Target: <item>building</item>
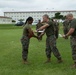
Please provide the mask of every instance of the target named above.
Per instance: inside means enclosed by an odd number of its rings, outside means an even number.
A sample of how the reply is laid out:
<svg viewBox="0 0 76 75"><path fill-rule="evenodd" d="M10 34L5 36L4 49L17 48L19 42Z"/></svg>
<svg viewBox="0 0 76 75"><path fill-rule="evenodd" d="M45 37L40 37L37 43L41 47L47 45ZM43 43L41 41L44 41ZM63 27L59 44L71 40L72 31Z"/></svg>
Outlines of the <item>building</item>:
<svg viewBox="0 0 76 75"><path fill-rule="evenodd" d="M69 13L72 13L76 19L76 10L68 10L66 11L31 11L21 12L23 11L17 12L4 12L4 16L11 17L12 17L12 19L16 21L17 23L19 19L24 19L24 21L30 16L34 18L34 22L38 22L39 18L40 19L42 20L42 16L45 14L47 14L51 17L54 17L55 13L59 12L63 15L65 15Z"/></svg>
<svg viewBox="0 0 76 75"><path fill-rule="evenodd" d="M0 16L0 24L11 24L12 22L12 18L3 16Z"/></svg>

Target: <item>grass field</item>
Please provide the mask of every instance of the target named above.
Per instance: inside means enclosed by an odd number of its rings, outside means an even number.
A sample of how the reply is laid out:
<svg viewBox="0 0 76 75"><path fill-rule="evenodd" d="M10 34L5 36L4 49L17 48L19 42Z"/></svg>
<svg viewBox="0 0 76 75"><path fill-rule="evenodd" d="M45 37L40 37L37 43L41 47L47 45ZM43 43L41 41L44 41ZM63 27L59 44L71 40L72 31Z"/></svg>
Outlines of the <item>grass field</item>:
<svg viewBox="0 0 76 75"><path fill-rule="evenodd" d="M70 44L69 40L64 40L63 38L59 38L57 41L57 45L60 52L64 61L63 63L59 64L58 64L56 59L52 54L52 62L48 64L44 64L45 60L46 60L45 49L45 40L46 36L44 36L42 41L40 42L34 38L31 39L30 42L29 54L28 59L30 63L31 64L27 65L22 64L22 49L20 41L20 39L22 35L22 27L18 27L11 25L0 25L0 75L76 75L76 71L75 69L71 69L70 67L73 63L73 61L71 55L71 51ZM62 33L62 27L60 27L60 33ZM35 29L34 25L33 28L34 29Z"/></svg>

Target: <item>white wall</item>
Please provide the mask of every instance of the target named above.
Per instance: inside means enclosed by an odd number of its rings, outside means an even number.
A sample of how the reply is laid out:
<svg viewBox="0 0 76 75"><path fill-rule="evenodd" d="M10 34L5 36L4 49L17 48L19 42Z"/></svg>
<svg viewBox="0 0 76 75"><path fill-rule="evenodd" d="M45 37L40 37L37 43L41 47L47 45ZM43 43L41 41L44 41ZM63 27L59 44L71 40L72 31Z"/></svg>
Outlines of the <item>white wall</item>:
<svg viewBox="0 0 76 75"><path fill-rule="evenodd" d="M0 18L0 24L11 24L12 23L12 19L6 18Z"/></svg>
<svg viewBox="0 0 76 75"><path fill-rule="evenodd" d="M42 17L44 14L48 14L50 17L54 17L54 16L56 12L57 11L45 11L47 12L44 11L42 12L5 12L4 15L8 17L12 17L13 20L16 20L17 23L19 19L24 19L25 22L26 20L29 16L30 16L34 18L34 22L37 22L40 18L42 21ZM69 11L71 12L67 11L61 11L61 14L64 15L69 14L67 13L72 13L76 19L76 11Z"/></svg>

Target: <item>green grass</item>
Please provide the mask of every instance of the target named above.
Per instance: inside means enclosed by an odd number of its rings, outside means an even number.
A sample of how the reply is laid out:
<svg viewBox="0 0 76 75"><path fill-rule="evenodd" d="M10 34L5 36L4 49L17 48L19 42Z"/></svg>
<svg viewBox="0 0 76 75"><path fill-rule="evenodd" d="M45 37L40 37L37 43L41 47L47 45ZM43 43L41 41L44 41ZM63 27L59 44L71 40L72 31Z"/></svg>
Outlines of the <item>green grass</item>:
<svg viewBox="0 0 76 75"><path fill-rule="evenodd" d="M40 42L34 38L31 39L30 42L29 52L28 59L30 63L31 64L27 65L22 64L22 56L21 58L22 53L22 49L20 41L20 39L22 35L22 27L18 27L13 25L0 25L0 75L76 75L76 71L75 69L71 69L70 67L73 63L72 57L71 55L71 51L70 44L69 40L64 40L63 38L59 38L57 42L57 46L61 54L64 61L62 64L58 64L56 59L52 54L52 62L48 64L44 64L45 60L46 60L45 49L45 42L46 36L44 36L42 41ZM60 33L62 33L62 27L60 27ZM34 29L35 29L34 25L33 28Z"/></svg>

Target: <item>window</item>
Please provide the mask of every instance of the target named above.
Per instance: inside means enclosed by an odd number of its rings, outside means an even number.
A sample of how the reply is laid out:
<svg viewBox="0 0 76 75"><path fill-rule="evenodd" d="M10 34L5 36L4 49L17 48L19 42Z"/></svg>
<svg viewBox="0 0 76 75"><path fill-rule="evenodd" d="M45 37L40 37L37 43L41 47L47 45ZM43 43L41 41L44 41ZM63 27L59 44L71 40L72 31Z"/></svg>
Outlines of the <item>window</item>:
<svg viewBox="0 0 76 75"><path fill-rule="evenodd" d="M4 18L3 21L5 22Z"/></svg>
<svg viewBox="0 0 76 75"><path fill-rule="evenodd" d="M23 17L25 17L24 14Z"/></svg>

